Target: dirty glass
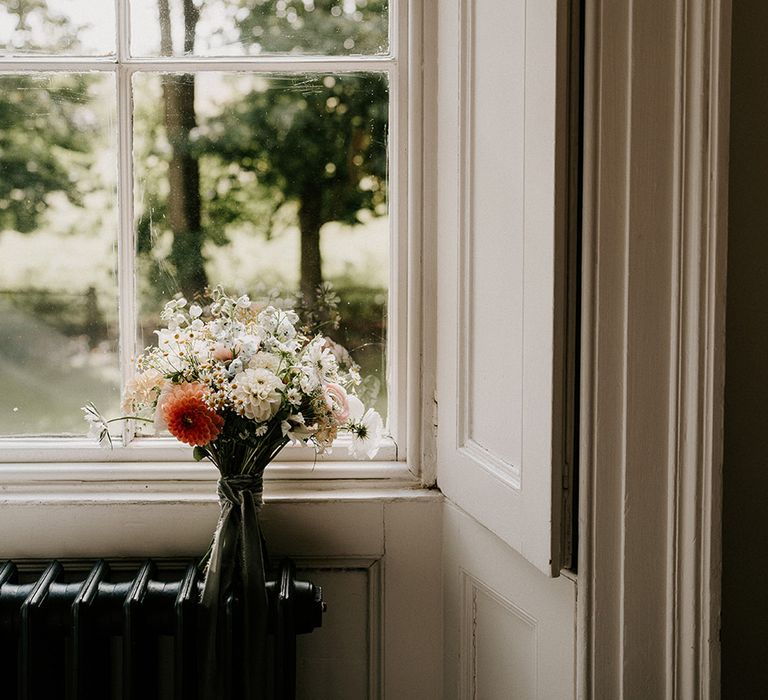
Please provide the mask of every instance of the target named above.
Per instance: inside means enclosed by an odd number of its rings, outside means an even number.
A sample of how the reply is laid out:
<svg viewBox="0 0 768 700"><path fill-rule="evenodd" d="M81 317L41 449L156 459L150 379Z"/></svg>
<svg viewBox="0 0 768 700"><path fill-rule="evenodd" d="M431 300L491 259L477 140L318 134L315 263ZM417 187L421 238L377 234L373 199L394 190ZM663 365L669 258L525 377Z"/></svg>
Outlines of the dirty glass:
<svg viewBox="0 0 768 700"><path fill-rule="evenodd" d="M234 292L248 292L255 298L269 293L300 298L313 313L326 314L336 297L343 324L337 329L326 327L326 334L348 351L361 368L363 383L360 395L386 416L386 329L389 270L389 230L387 192L388 83L384 75L374 73L337 75L317 74L258 75L241 73L158 74L141 72L133 76L134 105L135 204L141 345L151 344L163 301L178 290L190 299L207 285L221 284Z"/></svg>
<svg viewBox="0 0 768 700"><path fill-rule="evenodd" d="M130 0L132 26L131 53L135 56L243 56L286 54L291 55L379 55L388 53L388 0L208 0L202 3L185 0Z"/></svg>
<svg viewBox="0 0 768 700"><path fill-rule="evenodd" d="M116 210L116 144L114 101L115 84L113 75L75 74L0 75L0 318L0 435L81 434L86 427L79 408L88 396L112 413L119 404L119 376L117 351Z"/></svg>

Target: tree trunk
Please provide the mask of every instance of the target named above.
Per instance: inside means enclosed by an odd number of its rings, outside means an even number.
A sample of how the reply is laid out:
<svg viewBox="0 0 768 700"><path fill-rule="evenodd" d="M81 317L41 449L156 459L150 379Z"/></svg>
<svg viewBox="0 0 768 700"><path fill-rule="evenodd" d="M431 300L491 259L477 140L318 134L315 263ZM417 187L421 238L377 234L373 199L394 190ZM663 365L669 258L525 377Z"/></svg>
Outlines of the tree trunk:
<svg viewBox="0 0 768 700"><path fill-rule="evenodd" d="M194 75L164 74L162 78L165 129L171 149L169 169L168 221L173 237L170 259L175 269L179 289L185 296L190 297L204 289L207 284L202 248L204 239L201 222L200 173L198 160L191 151L190 133L196 127ZM161 55L173 55L171 25L168 0L158 0L161 35ZM191 0L184 0L184 14L185 32L184 45L185 53L190 53L194 47L195 29L200 14Z"/></svg>
<svg viewBox="0 0 768 700"><path fill-rule="evenodd" d="M321 206L321 192L317 189L308 189L302 194L299 212L299 222L301 238L300 249L300 290L305 304L313 306L317 299L317 289L323 284L320 242L320 229L323 224Z"/></svg>

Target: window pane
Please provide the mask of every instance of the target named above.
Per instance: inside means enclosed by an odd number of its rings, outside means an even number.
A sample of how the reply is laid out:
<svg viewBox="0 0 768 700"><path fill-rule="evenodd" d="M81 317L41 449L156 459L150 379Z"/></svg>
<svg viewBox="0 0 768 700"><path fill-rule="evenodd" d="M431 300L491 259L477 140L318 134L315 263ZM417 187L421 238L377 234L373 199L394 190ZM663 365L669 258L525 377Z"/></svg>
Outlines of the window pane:
<svg viewBox="0 0 768 700"><path fill-rule="evenodd" d="M193 75L142 73L134 75L136 202L141 325L144 346L152 342L162 303L179 290L189 299L206 285L221 284L233 292L247 291L254 296L274 288L282 294L302 292L309 303L315 302L317 285L330 281L341 300L342 326L326 333L352 353L364 376L361 394L386 415L386 304L388 287L389 233L387 202L387 127L388 91L385 75L258 75L207 73Z"/></svg>
<svg viewBox="0 0 768 700"><path fill-rule="evenodd" d="M0 316L0 435L83 433L87 427L78 408L91 399L107 411L117 411L119 377L117 353L116 214L116 161L113 75L4 75L0 76Z"/></svg>
<svg viewBox="0 0 768 700"><path fill-rule="evenodd" d="M209 56L232 56L282 54L305 55L374 55L387 53L389 45L388 32L388 0L212 0L202 3L185 0L131 0L132 53L137 56L186 55Z"/></svg>
<svg viewBox="0 0 768 700"><path fill-rule="evenodd" d="M6 0L0 4L0 54L98 55L115 54L115 5L113 0Z"/></svg>

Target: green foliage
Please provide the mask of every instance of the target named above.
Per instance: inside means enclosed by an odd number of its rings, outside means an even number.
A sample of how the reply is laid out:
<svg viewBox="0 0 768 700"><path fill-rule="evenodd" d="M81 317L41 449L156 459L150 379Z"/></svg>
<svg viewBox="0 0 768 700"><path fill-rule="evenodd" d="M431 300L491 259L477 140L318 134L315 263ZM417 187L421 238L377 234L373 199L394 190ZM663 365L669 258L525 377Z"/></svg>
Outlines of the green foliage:
<svg viewBox="0 0 768 700"><path fill-rule="evenodd" d="M387 50L388 0L287 0L251 0L244 2L234 2L249 10L237 14L237 23L242 43L253 52L296 54L300 53L335 55L358 54L381 54Z"/></svg>
<svg viewBox="0 0 768 700"><path fill-rule="evenodd" d="M10 41L0 41L0 50L7 52L21 50L42 53L53 53L76 50L79 44L76 29L66 17L54 13L49 10L47 0L4 0L0 11L6 15L5 20L13 25L13 31L7 33Z"/></svg>
<svg viewBox="0 0 768 700"><path fill-rule="evenodd" d="M333 76L313 75L274 77L236 103L227 107L216 119L217 123L199 143L202 154L217 160L232 184L221 196L214 196L213 201L220 210L226 206L222 201L238 196L243 187L241 172L254 174L259 185L272 193L277 202L294 200L304 204L309 197L319 199L318 225L332 220L350 224L359 223L359 212L365 209L377 214L386 213L386 190L387 88L386 79L382 74ZM229 219L236 219L238 209L229 208ZM236 170L225 171L226 164L236 165Z"/></svg>
<svg viewBox="0 0 768 700"><path fill-rule="evenodd" d="M26 233L36 228L39 219L46 209L46 197L53 192L62 192L74 203L78 202L81 193L72 175L71 167L86 159L90 152L89 125L81 120L84 113L81 108L89 101L89 75L40 76L0 75L0 229L13 229Z"/></svg>
<svg viewBox="0 0 768 700"><path fill-rule="evenodd" d="M61 192L77 204L81 193L73 176L72 167L84 164L92 147L88 110L84 109L90 100L89 89L91 77L83 74L67 75L6 75L0 76L0 229L13 229L25 233L34 230L46 208L46 197L52 192ZM22 48L53 52L70 49L77 45L76 30L67 20L48 11L45 0L10 0L4 4L4 11L15 25L12 45L2 45L2 49Z"/></svg>

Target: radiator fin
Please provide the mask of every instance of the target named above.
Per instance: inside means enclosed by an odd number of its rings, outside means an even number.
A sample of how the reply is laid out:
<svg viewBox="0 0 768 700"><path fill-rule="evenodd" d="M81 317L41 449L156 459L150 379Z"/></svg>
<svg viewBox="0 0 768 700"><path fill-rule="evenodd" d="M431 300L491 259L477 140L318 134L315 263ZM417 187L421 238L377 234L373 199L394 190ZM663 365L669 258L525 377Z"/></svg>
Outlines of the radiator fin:
<svg viewBox="0 0 768 700"><path fill-rule="evenodd" d="M48 562L30 561L0 562L0 674L3 700L77 700L86 699L197 700L199 671L204 649L203 619L200 603L202 580L195 562L174 560L68 562L64 560ZM284 559L277 571L270 571L267 582L270 634L274 636L272 664L266 681L276 699L289 700L295 697L296 635L309 632L320 626L324 607L321 590L308 581L296 581L294 564ZM241 674L235 671L247 662L237 641L241 631L243 610L237 590L229 592L223 613L227 649L223 660L229 685L222 700L238 696Z"/></svg>

